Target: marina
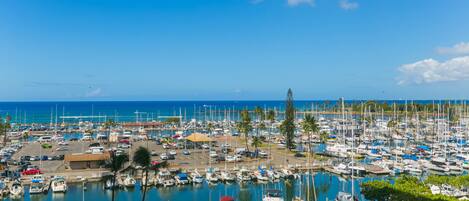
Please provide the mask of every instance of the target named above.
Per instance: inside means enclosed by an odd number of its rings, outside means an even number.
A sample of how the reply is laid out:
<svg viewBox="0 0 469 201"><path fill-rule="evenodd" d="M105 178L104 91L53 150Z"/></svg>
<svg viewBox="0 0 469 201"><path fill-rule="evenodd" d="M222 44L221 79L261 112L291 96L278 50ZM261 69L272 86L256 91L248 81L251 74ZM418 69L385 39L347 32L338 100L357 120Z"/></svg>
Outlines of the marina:
<svg viewBox="0 0 469 201"><path fill-rule="evenodd" d="M190 119L184 116L165 116L165 120L143 119L137 113L133 122L114 122L112 118L103 114L98 120L72 122L60 121L59 110L52 111L50 123L14 123L7 133L8 141L2 150L5 172L4 181L9 191L3 195L9 197L46 196L57 193L69 194L69 188L76 188L81 185L101 186L105 189L140 189L146 182L147 189L178 189L186 185L208 187L221 185L225 187L233 185L239 188L248 183L259 192L249 198L255 200L271 186L302 182L304 177L320 175L346 182L365 181L376 178L396 177L400 175L411 175L423 178L433 175L464 175L469 167L466 156L469 152L469 147L466 143L466 104L461 102L450 107L437 104L426 106L437 107L436 114L430 113L408 112L405 108L415 107L411 103L401 111L395 111L403 105L394 104L394 111L385 113L383 109L372 112L364 106L368 102L336 102L322 111L311 102L309 108L300 109L296 115L295 149L286 148L285 137L279 128L285 114L272 108L253 107L251 111L241 110L251 113L253 130L248 133L248 138L238 126L245 116L230 109L215 111L208 109L202 119ZM137 149L142 147L151 152L152 164L164 163L166 167L150 172L147 177L139 165L130 161L126 163L115 174L104 165L114 157L127 154L131 160ZM306 115L314 115L316 129L311 132L304 125ZM446 110L459 111L457 122L451 121ZM303 200L312 200L301 190L293 194ZM321 199L333 200L346 194L331 195L326 193ZM354 197L360 200L364 199L358 183ZM362 105L362 113L352 113L355 104ZM261 137L260 143L252 143L257 137ZM239 199L239 194L233 193L228 195ZM269 113L274 116L270 121L266 117ZM224 194L220 191L214 201ZM116 180L108 179L117 173ZM422 121L418 115L427 115ZM330 111L336 111L333 116ZM286 189L281 190L282 195Z"/></svg>

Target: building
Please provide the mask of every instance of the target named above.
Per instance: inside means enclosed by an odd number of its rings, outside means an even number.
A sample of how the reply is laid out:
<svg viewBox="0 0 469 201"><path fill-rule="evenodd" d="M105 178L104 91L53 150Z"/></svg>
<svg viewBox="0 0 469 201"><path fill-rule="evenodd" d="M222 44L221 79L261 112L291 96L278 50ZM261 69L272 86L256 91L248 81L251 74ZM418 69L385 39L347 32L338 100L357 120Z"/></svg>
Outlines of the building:
<svg viewBox="0 0 469 201"><path fill-rule="evenodd" d="M109 152L103 152L105 153L87 154L69 154L65 155L64 160L64 162L67 168L74 170L81 169L96 169L102 166L106 160L109 160L110 156Z"/></svg>

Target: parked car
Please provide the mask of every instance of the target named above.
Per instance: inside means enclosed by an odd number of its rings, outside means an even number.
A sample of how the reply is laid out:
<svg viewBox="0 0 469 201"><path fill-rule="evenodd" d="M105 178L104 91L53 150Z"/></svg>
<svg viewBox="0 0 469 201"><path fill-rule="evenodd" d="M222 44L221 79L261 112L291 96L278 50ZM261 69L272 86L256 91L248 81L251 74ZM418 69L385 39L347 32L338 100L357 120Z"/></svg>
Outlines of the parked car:
<svg viewBox="0 0 469 201"><path fill-rule="evenodd" d="M33 168L25 170L22 172L22 175L31 175L42 174L42 173L39 169Z"/></svg>
<svg viewBox="0 0 469 201"><path fill-rule="evenodd" d="M183 152L183 155L190 155L190 151L188 150L183 150L182 154Z"/></svg>
<svg viewBox="0 0 469 201"><path fill-rule="evenodd" d="M217 151L210 151L209 156L212 158L214 158L218 156L219 155L215 152Z"/></svg>
<svg viewBox="0 0 469 201"><path fill-rule="evenodd" d="M151 151L151 156L158 156L158 153L155 151Z"/></svg>
<svg viewBox="0 0 469 201"><path fill-rule="evenodd" d="M169 153L171 155L177 155L177 152L174 150L170 150Z"/></svg>
<svg viewBox="0 0 469 201"><path fill-rule="evenodd" d="M160 156L160 159L163 160L168 160L169 159L168 154L164 153L163 152Z"/></svg>
<svg viewBox="0 0 469 201"><path fill-rule="evenodd" d="M297 152L297 154L296 152L294 156L297 157L305 157L305 155L303 153L299 152Z"/></svg>

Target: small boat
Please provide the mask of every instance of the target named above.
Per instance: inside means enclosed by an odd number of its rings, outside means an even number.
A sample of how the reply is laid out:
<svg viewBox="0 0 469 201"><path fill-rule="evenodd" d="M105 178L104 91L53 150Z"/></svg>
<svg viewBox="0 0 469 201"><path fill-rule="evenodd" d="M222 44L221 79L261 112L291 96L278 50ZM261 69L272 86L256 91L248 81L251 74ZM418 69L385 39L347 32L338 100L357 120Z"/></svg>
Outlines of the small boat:
<svg viewBox="0 0 469 201"><path fill-rule="evenodd" d="M280 179L281 175L276 171L272 169L268 170L267 171L267 175L270 179L272 181Z"/></svg>
<svg viewBox="0 0 469 201"><path fill-rule="evenodd" d="M296 176L294 174L290 169L286 168L282 168L281 171L282 177L286 178L287 179L292 179Z"/></svg>
<svg viewBox="0 0 469 201"><path fill-rule="evenodd" d="M178 174L175 176L176 184L181 185L189 184L189 180L187 175L185 173L181 173L179 174Z"/></svg>
<svg viewBox="0 0 469 201"><path fill-rule="evenodd" d="M211 183L215 183L218 182L218 178L214 170L212 169L214 168L208 168L206 174L206 178L207 182Z"/></svg>
<svg viewBox="0 0 469 201"><path fill-rule="evenodd" d="M241 169L237 172L237 178L240 182L244 182L251 181L252 179L250 172L246 169L243 168Z"/></svg>
<svg viewBox="0 0 469 201"><path fill-rule="evenodd" d="M347 167L348 166L342 163L339 164L333 167L334 171L341 175L350 175L351 173L350 169Z"/></svg>
<svg viewBox="0 0 469 201"><path fill-rule="evenodd" d="M230 173L231 172L225 171L221 171L220 175L220 179L224 182L234 182L236 180L235 176Z"/></svg>
<svg viewBox="0 0 469 201"><path fill-rule="evenodd" d="M196 184L198 184L203 183L204 179L197 170L198 169L194 170L195 171L191 173L192 182Z"/></svg>
<svg viewBox="0 0 469 201"><path fill-rule="evenodd" d="M52 181L51 185L53 193L65 193L67 190L67 185L65 179L62 177L55 177Z"/></svg>
<svg viewBox="0 0 469 201"><path fill-rule="evenodd" d="M0 198L4 196L7 196L9 193L9 189L3 180L0 180Z"/></svg>
<svg viewBox="0 0 469 201"><path fill-rule="evenodd" d="M162 171L158 172L157 179L157 184L165 187L174 186L175 184L175 182L171 174L168 170L160 170Z"/></svg>
<svg viewBox="0 0 469 201"><path fill-rule="evenodd" d="M23 187L20 181L17 180L13 182L10 187L10 190L9 190L12 197L17 198L21 197L24 193Z"/></svg>
<svg viewBox="0 0 469 201"><path fill-rule="evenodd" d="M114 182L112 178L111 178L106 180L104 188L107 189L118 188L120 187L117 177L115 181Z"/></svg>
<svg viewBox="0 0 469 201"><path fill-rule="evenodd" d="M127 174L123 180L123 186L128 187L126 188L131 188L135 186L136 182L136 181L132 176L128 175Z"/></svg>
<svg viewBox="0 0 469 201"><path fill-rule="evenodd" d="M141 181L142 182L142 186L150 186L154 184L152 183L156 183L153 181L153 179L150 175L147 179L146 175L144 175Z"/></svg>
<svg viewBox="0 0 469 201"><path fill-rule="evenodd" d="M264 169L260 168L254 173L255 178L256 176L257 181L262 182L264 182L269 181L269 177L267 175L266 171Z"/></svg>
<svg viewBox="0 0 469 201"><path fill-rule="evenodd" d="M267 190L264 195L262 201L284 201L282 194L280 190Z"/></svg>
<svg viewBox="0 0 469 201"><path fill-rule="evenodd" d="M44 177L41 175L34 175L31 179L31 184L29 188L29 193L32 194L37 194L44 193L48 191L48 186L46 182L45 181Z"/></svg>
<svg viewBox="0 0 469 201"><path fill-rule="evenodd" d="M349 193L343 192L339 192L335 200L336 201L354 201L353 196Z"/></svg>

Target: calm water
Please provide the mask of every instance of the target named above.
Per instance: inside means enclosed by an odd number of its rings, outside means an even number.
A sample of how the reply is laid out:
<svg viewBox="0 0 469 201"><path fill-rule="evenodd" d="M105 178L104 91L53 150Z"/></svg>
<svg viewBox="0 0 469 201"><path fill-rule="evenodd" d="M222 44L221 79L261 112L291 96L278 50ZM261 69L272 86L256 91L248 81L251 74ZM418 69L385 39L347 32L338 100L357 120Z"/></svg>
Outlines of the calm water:
<svg viewBox="0 0 469 201"><path fill-rule="evenodd" d="M104 121L105 118L112 118L118 121L144 121L153 119L158 120L167 116L171 116L180 115L185 116L186 120L194 119L205 120L221 120L228 116L223 111L234 111L246 108L252 109L257 106L264 108L283 110L284 106L284 101L277 101L99 101L77 102L0 102L0 116L10 115L12 118L12 122L21 122L28 123L32 122L41 123L55 122L56 116L58 116L58 123L62 122L61 116L101 116L93 118L85 117L64 119L65 122L78 122L79 120ZM295 101L295 105L299 110L321 107L326 107L335 106L338 101L333 100L329 101ZM395 103L405 103L401 100L388 100L382 102ZM426 103L431 103L432 101L421 100L413 102ZM230 118L237 119L237 114L231 113ZM364 102L362 101L346 101L346 103L357 102ZM137 117L136 111L140 112Z"/></svg>
<svg viewBox="0 0 469 201"><path fill-rule="evenodd" d="M283 181L276 183L261 184L255 183L246 184L241 186L237 184L224 184L220 183L216 185L188 185L179 187L163 188L152 188L148 191L147 200L158 201L164 201L168 200L175 201L202 200L209 200L218 201L221 197L226 195L231 196L240 201L256 201L260 200L265 189L281 189L286 200L290 200L296 196L301 196L306 200L306 195L308 184L308 176L304 175L301 180L296 180L290 184ZM67 194L56 194L50 193L46 195L30 195L26 192L24 200L31 200L35 201L44 200L65 200L70 201L93 200L111 200L111 191L103 190L102 183L87 183L87 191L83 192L82 185L70 185ZM346 180L327 173L317 173L314 179L318 196L318 200L322 201L335 199L336 194L341 191L351 192L351 180ZM134 189L124 190L117 191L117 200L141 200L142 194L140 190L140 186L137 185ZM359 183L367 180L376 179L384 179L384 177L356 179L354 181L356 195L360 193ZM310 185L312 187L312 181L310 176ZM365 200L360 194L360 200Z"/></svg>

